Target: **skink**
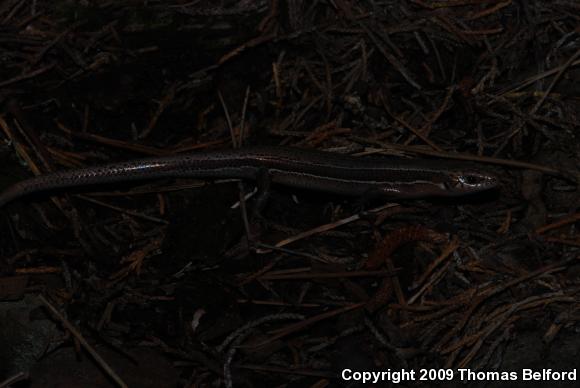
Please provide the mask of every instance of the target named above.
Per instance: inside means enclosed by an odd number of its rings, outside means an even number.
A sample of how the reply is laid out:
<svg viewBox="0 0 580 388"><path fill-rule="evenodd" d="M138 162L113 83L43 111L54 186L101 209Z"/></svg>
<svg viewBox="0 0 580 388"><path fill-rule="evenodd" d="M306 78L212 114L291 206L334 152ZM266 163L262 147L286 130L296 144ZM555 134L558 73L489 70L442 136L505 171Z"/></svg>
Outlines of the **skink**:
<svg viewBox="0 0 580 388"><path fill-rule="evenodd" d="M46 174L16 183L0 194L0 207L17 198L33 193L70 187L161 178L191 177L196 178L233 178L255 180L264 175L275 184L352 196L380 195L396 199L435 196L455 196L482 191L495 187L498 181L494 175L459 164L429 160L413 160L384 158L361 158L326 152L293 148L265 146L232 150L203 152L122 162Z"/></svg>

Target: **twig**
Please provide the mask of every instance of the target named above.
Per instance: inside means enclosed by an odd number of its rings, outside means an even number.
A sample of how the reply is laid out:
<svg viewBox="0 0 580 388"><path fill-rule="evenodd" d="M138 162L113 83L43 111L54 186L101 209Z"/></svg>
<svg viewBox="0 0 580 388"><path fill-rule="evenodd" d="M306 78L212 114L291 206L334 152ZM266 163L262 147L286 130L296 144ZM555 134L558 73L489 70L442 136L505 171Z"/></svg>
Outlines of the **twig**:
<svg viewBox="0 0 580 388"><path fill-rule="evenodd" d="M116 373L96 351L85 339L77 329L49 302L45 299L43 295L38 295L38 299L46 306L53 316L59 320L62 324L75 338L93 358L97 363L115 382L119 387L126 388L128 387L120 377Z"/></svg>

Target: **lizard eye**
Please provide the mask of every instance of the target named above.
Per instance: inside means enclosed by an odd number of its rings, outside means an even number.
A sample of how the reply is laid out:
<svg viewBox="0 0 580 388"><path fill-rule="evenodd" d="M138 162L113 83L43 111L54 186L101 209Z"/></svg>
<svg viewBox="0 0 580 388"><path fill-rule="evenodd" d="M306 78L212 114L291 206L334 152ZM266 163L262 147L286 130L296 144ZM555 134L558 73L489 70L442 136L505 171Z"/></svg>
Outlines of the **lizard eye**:
<svg viewBox="0 0 580 388"><path fill-rule="evenodd" d="M459 179L462 184L470 185L470 186L479 184L483 180L478 176L473 175L469 174L465 174L467 175L461 175L459 178Z"/></svg>
<svg viewBox="0 0 580 388"><path fill-rule="evenodd" d="M497 180L494 175L489 174L481 173L473 171L462 171L457 173L453 177L453 188L460 192L475 192L480 191L494 187L497 185Z"/></svg>

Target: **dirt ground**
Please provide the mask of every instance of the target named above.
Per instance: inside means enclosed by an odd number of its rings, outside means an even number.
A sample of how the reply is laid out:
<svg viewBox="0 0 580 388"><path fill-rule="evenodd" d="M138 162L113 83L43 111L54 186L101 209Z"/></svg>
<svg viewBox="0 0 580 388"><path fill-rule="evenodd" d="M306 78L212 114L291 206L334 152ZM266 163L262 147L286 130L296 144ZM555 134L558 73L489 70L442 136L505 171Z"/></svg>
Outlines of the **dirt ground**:
<svg viewBox="0 0 580 388"><path fill-rule="evenodd" d="M248 196L260 182L171 178L64 188L22 196L0 208L0 387L225 387L492 386L577 386L579 381L541 372L577 372L580 353L580 144L580 4L574 1L468 0L360 0L82 1L0 0L0 192L35 175L137 159L263 145L311 149L391 161L410 159L428 165L441 162L487 173L499 179L497 187L476 194L445 198L360 198L273 185L263 208L256 205L258 195ZM353 372L395 372L416 371L416 376L396 384L392 375L364 384ZM470 382L460 377L460 369L481 373ZM541 373L537 380L525 380L524 370Z"/></svg>

